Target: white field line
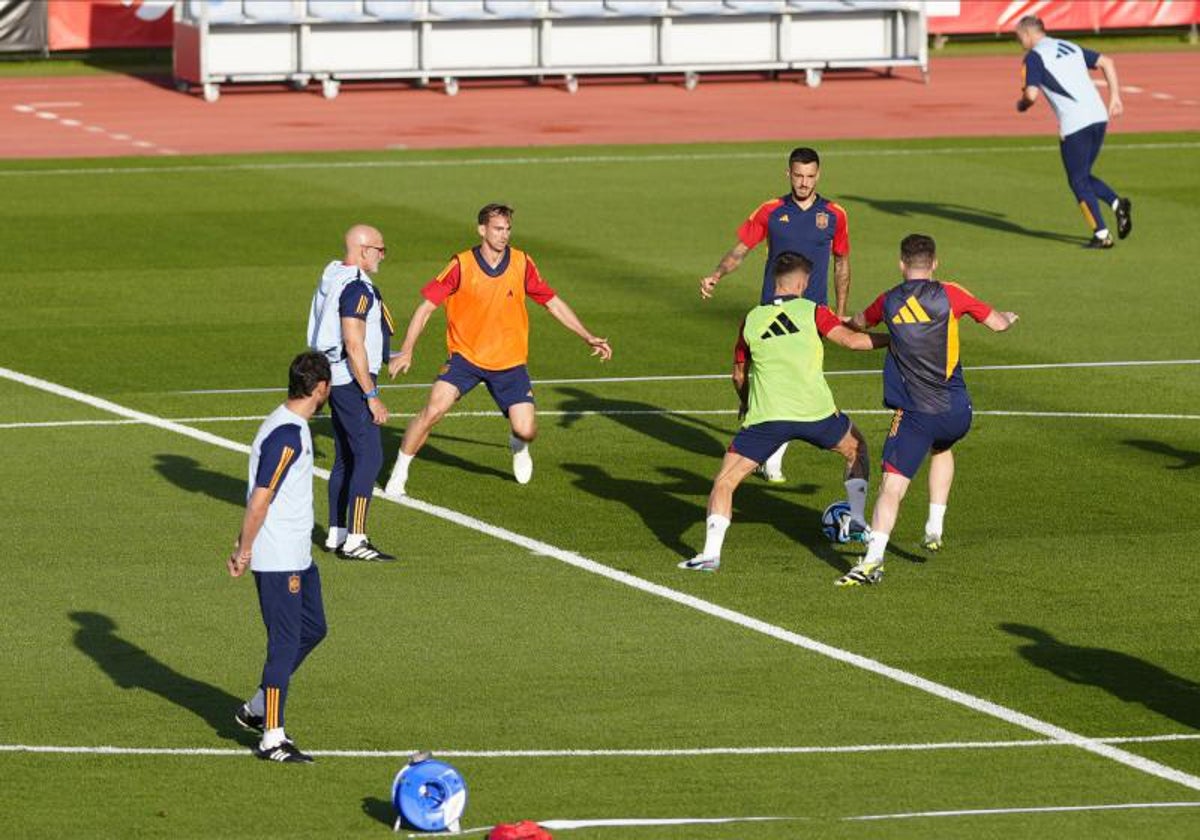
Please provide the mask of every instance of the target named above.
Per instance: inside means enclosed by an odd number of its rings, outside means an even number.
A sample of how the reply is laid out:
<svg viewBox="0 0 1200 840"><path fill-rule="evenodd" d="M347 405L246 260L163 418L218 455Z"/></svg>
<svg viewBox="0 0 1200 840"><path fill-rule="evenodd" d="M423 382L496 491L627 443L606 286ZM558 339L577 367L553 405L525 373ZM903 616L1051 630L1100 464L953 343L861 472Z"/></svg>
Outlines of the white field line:
<svg viewBox="0 0 1200 840"><path fill-rule="evenodd" d="M576 568L794 646L852 666L1054 740L1063 742L1149 775L1200 791L1200 777L1085 736L1002 705L852 652L842 649L700 598L604 565L581 555L488 523L457 511L409 497L391 498L375 487L374 496L496 538ZM0 377L129 418L146 421L157 428L247 455L251 447L200 430L125 407L109 401L44 380L0 367ZM328 481L329 471L315 468L314 474Z"/></svg>
<svg viewBox="0 0 1200 840"><path fill-rule="evenodd" d="M1141 809L1176 808L1200 807L1200 802L1190 801L1174 802L1128 803L1075 806L1054 806L938 811L869 815L841 818L848 821L871 821L924 818L1043 813L1076 812Z"/></svg>
<svg viewBox="0 0 1200 840"><path fill-rule="evenodd" d="M1129 367L1200 364L1200 359L1181 359L1177 360L1148 360L1077 362L964 366L963 371L994 371ZM725 380L729 378L729 373L718 374L662 375L532 380L534 385L654 382L709 380ZM171 395L228 395L270 393L281 393L287 389L277 388L246 388L185 390L162 392ZM881 375L881 368L838 370L825 371L825 376L868 375ZM381 384L379 389L427 389L431 387L430 383L409 384Z"/></svg>
<svg viewBox="0 0 1200 840"><path fill-rule="evenodd" d="M534 157L499 157L448 159L325 161L302 161L213 165L195 164L154 167L92 167L45 169L0 169L0 177L145 174L169 174L195 172L235 172L258 171L433 168L483 166L570 165L604 163L651 163L741 160L778 160L779 152L658 153L635 155L581 155ZM843 157L911 157L1045 152L1058 151L1058 145L1032 145L1034 146L940 147L909 149L823 149L822 154L831 159ZM1105 146L1105 152L1125 150L1138 151L1200 149L1200 142L1181 142L1113 143Z"/></svg>
<svg viewBox="0 0 1200 840"><path fill-rule="evenodd" d="M599 819L553 819L536 821L544 829L559 831L589 828L630 827L664 827L688 825L799 821L809 820L807 817L771 817L672 818L621 818ZM488 825L459 830L452 836L458 836L478 834L491 831L496 826ZM409 833L406 838L429 838L429 833Z"/></svg>
<svg viewBox="0 0 1200 840"><path fill-rule="evenodd" d="M1158 420L1200 420L1200 414L1088 412L998 410L975 410L974 416L991 416L1060 419L1135 419ZM594 410L538 410L539 417L645 416L730 416L739 413L734 409L645 409L615 410L598 409ZM36 421L0 423L0 430L77 427L104 427L142 425L155 425L152 421L137 419L93 419L87 420ZM261 422L266 415L227 415L177 418L161 418L169 422L198 424L219 423ZM486 411L463 411L448 413L445 418L501 417L498 410ZM892 415L892 409L842 409L843 413L852 417L858 415ZM393 418L410 418L416 416L414 412L392 412L389 416ZM329 420L328 414L313 417L314 422Z"/></svg>
<svg viewBox="0 0 1200 840"><path fill-rule="evenodd" d="M808 746L790 746L596 749L496 749L487 750L433 749L433 754L445 758L500 759L583 758L664 758L831 754L950 751L1071 747L1069 742L1046 739L1026 739L1006 741L976 741ZM0 744L0 753L159 756L204 756L245 757L251 754L248 750L232 748L188 748L5 744ZM314 756L337 758L407 758L418 750L410 748L387 750L363 750L343 749L309 750ZM1162 735L1107 737L1090 739L1103 744L1137 744L1200 740L1200 733L1179 733Z"/></svg>

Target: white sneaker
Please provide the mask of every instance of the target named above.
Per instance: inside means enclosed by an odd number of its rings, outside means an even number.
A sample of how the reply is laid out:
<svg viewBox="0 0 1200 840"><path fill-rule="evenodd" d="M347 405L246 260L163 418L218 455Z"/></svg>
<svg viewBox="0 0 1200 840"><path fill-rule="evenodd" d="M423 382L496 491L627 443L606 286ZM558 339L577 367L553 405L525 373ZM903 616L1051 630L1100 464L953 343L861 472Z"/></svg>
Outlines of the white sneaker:
<svg viewBox="0 0 1200 840"><path fill-rule="evenodd" d="M327 538L324 544L325 551L330 552L334 552L338 550L343 542L339 542L335 533L331 533Z"/></svg>
<svg viewBox="0 0 1200 840"><path fill-rule="evenodd" d="M398 474L395 470L390 477L384 489L384 494L389 497L398 498L402 497L406 495L406 476Z"/></svg>
<svg viewBox="0 0 1200 840"><path fill-rule="evenodd" d="M756 470L768 483L777 484L785 483L786 479L780 467L771 468L775 465L772 465L768 462L759 466Z"/></svg>
<svg viewBox="0 0 1200 840"><path fill-rule="evenodd" d="M519 450L514 450L512 454L512 464L514 476L517 482L522 485L528 484L532 478L533 470L533 461L527 444Z"/></svg>
<svg viewBox="0 0 1200 840"><path fill-rule="evenodd" d="M701 554L677 564L678 568L689 570L711 572L716 571L720 565L720 560L719 556L715 557L706 556Z"/></svg>

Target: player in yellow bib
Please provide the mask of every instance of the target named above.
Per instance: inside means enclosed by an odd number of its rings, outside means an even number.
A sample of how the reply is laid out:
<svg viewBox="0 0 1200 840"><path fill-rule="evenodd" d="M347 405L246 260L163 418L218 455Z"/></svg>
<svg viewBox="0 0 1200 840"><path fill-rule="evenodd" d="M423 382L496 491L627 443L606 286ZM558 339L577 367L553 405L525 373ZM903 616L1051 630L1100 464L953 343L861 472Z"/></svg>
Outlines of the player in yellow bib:
<svg viewBox="0 0 1200 840"><path fill-rule="evenodd" d="M705 547L699 555L678 564L681 569L714 572L720 565L720 554L731 519L733 494L740 483L782 444L795 438L838 453L845 459L844 481L851 510L851 534L862 541L869 533L864 517L869 475L867 442L849 417L839 412L824 376L822 337L853 350L869 350L887 345L888 336L859 333L845 326L830 309L802 298L813 264L803 255L785 251L774 262L775 298L751 310L744 321L735 351L733 382L742 402L743 425L732 442L715 479L708 502Z"/></svg>

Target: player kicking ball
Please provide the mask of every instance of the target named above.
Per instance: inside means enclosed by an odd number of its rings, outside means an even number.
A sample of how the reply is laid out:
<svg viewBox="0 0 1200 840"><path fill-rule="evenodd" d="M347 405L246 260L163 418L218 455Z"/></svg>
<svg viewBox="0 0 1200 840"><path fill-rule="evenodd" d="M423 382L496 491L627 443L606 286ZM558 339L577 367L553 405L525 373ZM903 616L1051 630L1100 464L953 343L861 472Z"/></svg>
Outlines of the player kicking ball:
<svg viewBox="0 0 1200 840"><path fill-rule="evenodd" d="M835 582L839 587L878 583L882 578L885 550L896 521L902 499L926 455L932 452L929 476L929 512L922 545L929 551L942 550L944 517L954 474L953 446L969 432L973 411L959 356L958 319L967 314L997 333L1007 330L1019 319L1015 313L996 311L958 285L933 279L937 265L935 241L927 235L911 234L900 243L900 268L904 281L878 297L865 311L850 318L850 326L863 330L885 322L891 339L884 367L884 403L895 412L883 450L883 473L873 515L866 557Z"/></svg>
<svg viewBox="0 0 1200 840"><path fill-rule="evenodd" d="M391 377L410 369L415 345L433 312L444 303L447 315L447 343L450 356L434 384L427 404L407 427L385 493L393 498L405 495L410 465L436 424L460 398L482 382L511 426L510 444L514 476L519 484L528 484L534 471L529 445L536 436L536 419L532 384L527 368L529 326L526 297L544 306L556 320L580 337L603 362L613 355L607 340L591 334L572 310L541 277L530 255L509 246L513 209L501 204L488 204L478 212L479 245L455 255L439 275L422 289L422 298L409 323L401 349L388 360Z"/></svg>
<svg viewBox="0 0 1200 840"><path fill-rule="evenodd" d="M888 345L888 336L857 332L845 326L831 310L803 298L813 264L799 253L784 252L774 260L774 299L751 310L744 320L735 350L733 384L741 400L744 421L727 452L713 484L708 503L704 551L677 565L684 570L717 571L726 532L731 522L736 487L785 442L800 439L820 449L835 451L845 459L844 481L851 512L851 537L866 540L865 506L868 489L869 458L865 439L849 418L838 411L824 376L822 337L851 349L864 351Z"/></svg>

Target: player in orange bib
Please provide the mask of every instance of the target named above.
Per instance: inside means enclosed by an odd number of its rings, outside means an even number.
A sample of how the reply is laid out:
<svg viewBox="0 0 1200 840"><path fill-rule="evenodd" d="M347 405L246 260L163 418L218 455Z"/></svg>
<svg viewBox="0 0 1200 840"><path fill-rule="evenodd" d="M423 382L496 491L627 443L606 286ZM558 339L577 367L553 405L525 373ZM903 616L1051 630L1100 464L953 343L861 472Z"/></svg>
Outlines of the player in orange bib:
<svg viewBox="0 0 1200 840"><path fill-rule="evenodd" d="M509 246L513 209L501 204L488 204L477 213L480 245L455 255L441 273L421 290L423 299L409 322L402 347L389 360L390 375L408 371L416 343L436 307L446 303L448 359L435 382L426 405L407 427L385 492L391 496L404 496L411 463L433 428L458 399L482 382L511 425L510 445L515 479L522 484L530 482L533 466L528 444L536 437L536 418L532 385L527 368L529 324L525 301L527 297L544 306L560 323L583 339L604 362L613 354L606 338L597 338L585 327L568 304L542 279L530 255Z"/></svg>

